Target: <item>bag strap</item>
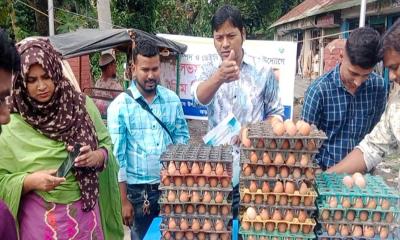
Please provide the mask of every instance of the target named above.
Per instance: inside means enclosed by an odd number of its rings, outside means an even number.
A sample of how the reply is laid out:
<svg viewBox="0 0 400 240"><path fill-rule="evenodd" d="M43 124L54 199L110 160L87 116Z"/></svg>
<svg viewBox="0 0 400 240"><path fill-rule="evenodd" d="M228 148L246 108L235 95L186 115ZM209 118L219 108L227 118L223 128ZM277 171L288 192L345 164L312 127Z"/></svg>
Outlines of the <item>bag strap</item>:
<svg viewBox="0 0 400 240"><path fill-rule="evenodd" d="M136 99L134 98L132 93L130 89L128 89L124 92L127 94L137 102L142 108L143 109L153 116L155 119L168 134L172 142L174 143L172 136L170 132L165 125L152 111L146 102L141 98Z"/></svg>

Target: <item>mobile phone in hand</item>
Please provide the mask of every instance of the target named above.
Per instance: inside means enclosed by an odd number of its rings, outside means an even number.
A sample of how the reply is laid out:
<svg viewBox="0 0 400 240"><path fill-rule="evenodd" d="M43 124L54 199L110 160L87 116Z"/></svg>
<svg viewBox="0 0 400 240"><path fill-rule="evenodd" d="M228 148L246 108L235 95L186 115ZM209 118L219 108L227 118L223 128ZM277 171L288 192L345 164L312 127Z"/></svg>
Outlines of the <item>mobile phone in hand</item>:
<svg viewBox="0 0 400 240"><path fill-rule="evenodd" d="M58 169L56 175L58 177L66 177L69 172L73 166L74 164L75 159L80 155L80 148L83 147L79 144L75 144L72 151L68 153L68 155L67 159L65 159L61 166Z"/></svg>

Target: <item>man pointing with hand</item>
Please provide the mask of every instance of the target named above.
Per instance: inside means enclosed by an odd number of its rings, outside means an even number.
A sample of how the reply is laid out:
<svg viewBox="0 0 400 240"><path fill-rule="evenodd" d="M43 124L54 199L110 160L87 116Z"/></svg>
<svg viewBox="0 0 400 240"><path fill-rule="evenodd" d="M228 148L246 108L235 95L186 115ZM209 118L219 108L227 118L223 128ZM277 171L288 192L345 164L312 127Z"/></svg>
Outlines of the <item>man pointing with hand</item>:
<svg viewBox="0 0 400 240"><path fill-rule="evenodd" d="M200 70L196 74L197 81L193 83L191 91L195 101L199 104L207 107L208 115L208 125L209 129L213 128L219 123L230 113L234 115L242 125L256 122L266 120L272 117L282 118L283 114L283 107L280 101L278 83L271 68L267 66L265 62L260 59L247 55L244 51L242 47L246 34L240 12L237 8L229 5L224 5L218 9L212 19L212 25L214 44L219 56L212 55L208 56L208 61L202 65ZM240 167L238 158L234 162L233 186L235 187L233 205L238 205L239 197L238 187Z"/></svg>

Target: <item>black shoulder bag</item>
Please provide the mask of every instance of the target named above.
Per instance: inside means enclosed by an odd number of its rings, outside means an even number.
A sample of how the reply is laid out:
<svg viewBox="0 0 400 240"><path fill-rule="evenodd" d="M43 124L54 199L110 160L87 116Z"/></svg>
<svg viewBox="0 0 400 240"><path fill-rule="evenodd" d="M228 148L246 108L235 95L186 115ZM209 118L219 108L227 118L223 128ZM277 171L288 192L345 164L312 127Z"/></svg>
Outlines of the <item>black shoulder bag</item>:
<svg viewBox="0 0 400 240"><path fill-rule="evenodd" d="M134 98L130 89L128 89L124 92L127 94L138 103L141 107L155 118L155 119L168 134L172 142L174 143L173 139L171 134L165 125L151 110L147 103L141 98L136 99Z"/></svg>

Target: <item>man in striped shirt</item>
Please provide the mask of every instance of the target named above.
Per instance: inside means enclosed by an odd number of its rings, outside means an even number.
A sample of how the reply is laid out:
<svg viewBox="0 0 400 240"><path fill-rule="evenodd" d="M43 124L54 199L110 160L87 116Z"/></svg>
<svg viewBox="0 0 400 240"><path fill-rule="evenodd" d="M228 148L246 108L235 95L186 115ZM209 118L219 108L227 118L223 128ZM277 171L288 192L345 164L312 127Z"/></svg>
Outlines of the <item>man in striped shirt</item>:
<svg viewBox="0 0 400 240"><path fill-rule="evenodd" d="M326 134L328 138L323 144L316 158L320 166L325 169L336 164L354 148L373 128L379 120L385 108L389 88L387 83L378 75L372 72L375 65L380 60L378 54L380 37L378 32L371 28L365 27L353 31L346 43L342 62L333 69L312 83L305 94L305 99L301 118L307 122L316 125L318 129L323 130Z"/></svg>
<svg viewBox="0 0 400 240"><path fill-rule="evenodd" d="M114 146L114 153L120 164L119 179L123 210L124 225L131 226L131 239L143 239L148 227L159 212L158 198L159 194L158 186L160 181L160 173L161 167L160 156L169 144L186 144L189 139L189 132L179 97L173 92L159 85L160 79L160 60L158 48L147 42L138 42L133 53L133 71L136 78L126 92L119 95L110 105L108 109L108 127ZM165 128L158 122L155 116L164 124ZM149 208L144 203L148 200ZM147 111L141 104L148 107Z"/></svg>

